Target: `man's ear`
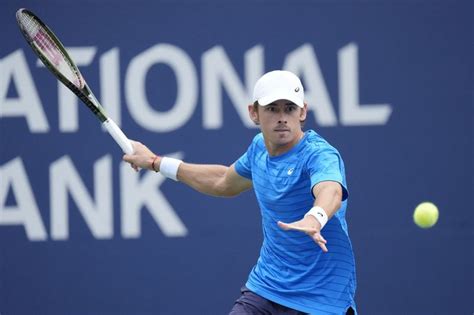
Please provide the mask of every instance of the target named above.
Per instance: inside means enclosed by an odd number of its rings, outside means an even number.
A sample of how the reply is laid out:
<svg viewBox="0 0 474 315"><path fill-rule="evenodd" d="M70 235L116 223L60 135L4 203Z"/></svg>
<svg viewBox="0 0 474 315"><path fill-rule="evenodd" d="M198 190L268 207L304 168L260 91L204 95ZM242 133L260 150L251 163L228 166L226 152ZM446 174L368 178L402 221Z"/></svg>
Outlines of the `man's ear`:
<svg viewBox="0 0 474 315"><path fill-rule="evenodd" d="M248 105L249 116L252 121L257 125L261 124L259 122L258 110L256 110L254 105L253 104L249 104L251 105Z"/></svg>
<svg viewBox="0 0 474 315"><path fill-rule="evenodd" d="M307 103L304 103L304 107L302 109L300 113L300 121L304 121L306 120L307 112Z"/></svg>

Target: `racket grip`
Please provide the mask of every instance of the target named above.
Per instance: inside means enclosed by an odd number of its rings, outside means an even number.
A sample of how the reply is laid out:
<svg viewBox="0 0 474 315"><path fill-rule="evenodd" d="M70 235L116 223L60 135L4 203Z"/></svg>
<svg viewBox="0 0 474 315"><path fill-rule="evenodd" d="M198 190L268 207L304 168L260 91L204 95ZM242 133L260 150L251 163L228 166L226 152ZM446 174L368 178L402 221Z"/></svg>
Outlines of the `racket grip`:
<svg viewBox="0 0 474 315"><path fill-rule="evenodd" d="M107 120L102 123L103 125L116 142L121 148L124 153L129 154L133 154L133 147L130 141L112 119L108 118Z"/></svg>

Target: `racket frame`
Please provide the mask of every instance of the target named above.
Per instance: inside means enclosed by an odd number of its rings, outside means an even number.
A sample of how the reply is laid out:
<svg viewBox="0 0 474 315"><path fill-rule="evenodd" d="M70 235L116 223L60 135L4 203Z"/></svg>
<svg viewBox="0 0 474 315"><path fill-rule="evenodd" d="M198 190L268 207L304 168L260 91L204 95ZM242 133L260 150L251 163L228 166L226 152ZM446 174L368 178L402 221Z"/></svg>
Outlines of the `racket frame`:
<svg viewBox="0 0 474 315"><path fill-rule="evenodd" d="M105 111L87 84L74 61L69 55L63 44L59 40L49 27L37 16L32 12L24 8L17 10L16 18L21 31L29 45L47 68L67 87L87 106L100 121L104 127L119 145L126 154L133 154L133 147L129 140L112 119L108 118ZM81 83L82 88L78 87L59 71L55 65L51 63L41 50L25 28L21 20L21 14L28 14L33 20L39 24L41 30L45 32L54 43L60 51L65 61Z"/></svg>
<svg viewBox="0 0 474 315"><path fill-rule="evenodd" d="M77 96L78 96L102 123L107 120L107 116L104 110L93 94L87 83L73 60L69 55L67 51L57 37L45 23L37 16L32 12L23 8L18 10L16 14L18 24L23 35L28 43L46 67L65 85ZM32 17L47 34L57 47L72 70L83 83L83 88L78 87L67 78L59 71L56 68L44 55L41 49L38 48L35 42L28 33L24 26L20 21L20 14L26 14Z"/></svg>

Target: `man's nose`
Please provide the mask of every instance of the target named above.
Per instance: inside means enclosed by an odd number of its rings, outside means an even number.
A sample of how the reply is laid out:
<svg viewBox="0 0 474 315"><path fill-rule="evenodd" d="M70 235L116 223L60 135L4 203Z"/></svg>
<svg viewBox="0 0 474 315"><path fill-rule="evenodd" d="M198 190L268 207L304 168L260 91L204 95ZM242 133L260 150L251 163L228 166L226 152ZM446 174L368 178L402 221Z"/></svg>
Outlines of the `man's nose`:
<svg viewBox="0 0 474 315"><path fill-rule="evenodd" d="M279 116L278 123L280 124L284 123L282 124L287 124L286 114L284 110L280 111L279 112Z"/></svg>

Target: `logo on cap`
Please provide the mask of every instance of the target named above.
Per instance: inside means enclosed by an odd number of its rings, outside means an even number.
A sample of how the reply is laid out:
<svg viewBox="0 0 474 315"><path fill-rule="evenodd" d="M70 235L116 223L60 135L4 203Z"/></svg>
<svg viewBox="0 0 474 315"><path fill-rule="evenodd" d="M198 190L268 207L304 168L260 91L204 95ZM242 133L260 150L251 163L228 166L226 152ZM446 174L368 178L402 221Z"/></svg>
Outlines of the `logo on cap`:
<svg viewBox="0 0 474 315"><path fill-rule="evenodd" d="M299 87L296 87L294 91L297 92L299 92Z"/></svg>

